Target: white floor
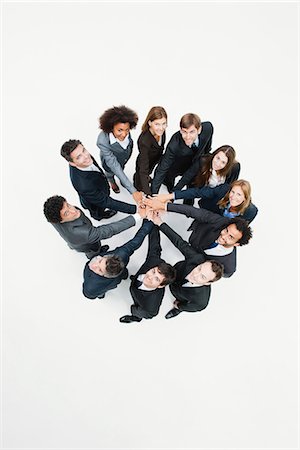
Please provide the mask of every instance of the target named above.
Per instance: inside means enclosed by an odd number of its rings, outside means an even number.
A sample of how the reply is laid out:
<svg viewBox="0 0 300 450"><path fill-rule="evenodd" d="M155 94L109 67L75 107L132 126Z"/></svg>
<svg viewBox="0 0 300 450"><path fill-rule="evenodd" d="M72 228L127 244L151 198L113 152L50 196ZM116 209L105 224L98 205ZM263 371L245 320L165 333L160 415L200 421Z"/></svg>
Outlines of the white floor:
<svg viewBox="0 0 300 450"><path fill-rule="evenodd" d="M298 208L297 189L297 3L291 3L74 3L7 3L3 4L3 231L2 374L2 449L55 449L276 449L298 448L297 412L298 408L298 345L296 244L291 240L298 235L295 212ZM65 195L71 204L80 205L69 180L67 163L59 155L60 146L69 138L79 138L97 159L97 118L106 108L123 103L139 112L140 123L132 134L135 142L147 111L155 104L164 106L169 114L168 140L177 129L180 117L187 112L195 112L215 125L213 148L226 144L234 145L242 167L241 176L252 183L253 199L261 211L253 224L254 240L238 252L238 271L231 279L218 282L213 288L210 304L203 313L183 314L167 322L164 317L173 300L168 289L158 318L136 324L120 324L118 319L130 310L129 280L125 281L103 301L88 301L81 295L82 273L86 256L71 251L43 216L43 202L53 194ZM170 213L165 220L187 239L189 219ZM180 253L162 235L163 257L174 263L182 258ZM147 248L146 241L130 261L129 270L133 274L143 262ZM113 248L131 238L135 232L133 228L105 242ZM132 160L126 170L132 177L138 148L135 144ZM130 201L129 193L123 191L117 198ZM125 216L119 212L114 220Z"/></svg>

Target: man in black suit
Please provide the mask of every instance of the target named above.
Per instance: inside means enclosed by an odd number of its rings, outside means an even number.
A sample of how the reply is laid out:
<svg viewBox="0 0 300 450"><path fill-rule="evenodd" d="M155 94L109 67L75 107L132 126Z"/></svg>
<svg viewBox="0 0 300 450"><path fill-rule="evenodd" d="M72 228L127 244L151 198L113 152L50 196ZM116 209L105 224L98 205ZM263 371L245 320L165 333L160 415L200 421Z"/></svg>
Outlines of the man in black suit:
<svg viewBox="0 0 300 450"><path fill-rule="evenodd" d="M112 217L118 211L126 213L133 214L138 211L136 205L132 205L124 202L118 201L110 197L110 188L105 174L95 160L85 148L79 140L69 140L62 145L61 154L69 163L70 175L71 181L76 191L78 192L81 204L84 208L89 210L91 215L94 219L99 220ZM141 200L139 197L141 193L135 192L132 196L137 202Z"/></svg>
<svg viewBox="0 0 300 450"><path fill-rule="evenodd" d="M130 290L134 303L131 307L131 315L126 315L120 318L120 322L124 323L139 322L143 319L150 319L157 315L164 296L165 286L171 283L175 280L176 273L175 269L161 258L161 253L160 238L158 228L155 226L149 235L149 243L147 256L145 262L134 276L129 277L132 279Z"/></svg>
<svg viewBox="0 0 300 450"><path fill-rule="evenodd" d="M195 164L199 165L200 156L206 154L211 150L213 127L210 122L205 122L201 123L199 116L195 114L190 113L184 115L180 121L180 130L172 136L167 146L166 151L155 171L154 178L152 182L152 193L158 193L163 182L166 186L171 193L174 187L175 178L180 175L186 176L192 169Z"/></svg>
<svg viewBox="0 0 300 450"><path fill-rule="evenodd" d="M168 319L175 317L183 311L194 312L203 310L208 304L210 298L211 290L210 284L222 278L223 272L223 267L220 263L213 260L207 261L205 255L194 250L189 243L185 241L173 230L166 224L162 222L160 215L154 212L151 219L170 240L174 245L185 257L184 261L177 262L174 266L176 270L176 281L169 285L171 292L176 299L173 303L174 307L164 316Z"/></svg>
<svg viewBox="0 0 300 450"><path fill-rule="evenodd" d="M104 298L106 292L117 287L118 284L124 279L128 278L128 271L126 267L128 265L130 256L141 246L145 237L153 229L153 223L145 219L142 226L138 231L133 238L123 245L115 249L115 250L100 254L87 263L84 269L84 273L83 292L84 296L90 299Z"/></svg>
<svg viewBox="0 0 300 450"><path fill-rule="evenodd" d="M236 270L236 247L248 244L252 236L252 231L247 221L239 217L233 218L228 218L204 209L182 204L163 203L155 198L144 199L145 204L149 207L159 210L165 210L178 213L195 219L189 228L192 232L188 241L196 251L204 251L207 260L213 259L220 262L224 267L224 277L229 278Z"/></svg>

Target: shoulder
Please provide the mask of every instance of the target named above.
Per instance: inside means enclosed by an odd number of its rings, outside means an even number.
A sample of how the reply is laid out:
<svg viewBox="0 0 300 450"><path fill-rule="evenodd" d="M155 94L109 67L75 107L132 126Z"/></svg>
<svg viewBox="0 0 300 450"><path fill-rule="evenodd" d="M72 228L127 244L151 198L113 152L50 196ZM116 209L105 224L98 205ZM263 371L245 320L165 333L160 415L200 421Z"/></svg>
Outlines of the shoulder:
<svg viewBox="0 0 300 450"><path fill-rule="evenodd" d="M109 140L109 134L102 131L101 131L99 135L98 134L97 145L100 144L106 144L106 145L110 143Z"/></svg>
<svg viewBox="0 0 300 450"><path fill-rule="evenodd" d="M150 132L148 131L141 133L138 138L138 144L151 144L152 140L152 136Z"/></svg>

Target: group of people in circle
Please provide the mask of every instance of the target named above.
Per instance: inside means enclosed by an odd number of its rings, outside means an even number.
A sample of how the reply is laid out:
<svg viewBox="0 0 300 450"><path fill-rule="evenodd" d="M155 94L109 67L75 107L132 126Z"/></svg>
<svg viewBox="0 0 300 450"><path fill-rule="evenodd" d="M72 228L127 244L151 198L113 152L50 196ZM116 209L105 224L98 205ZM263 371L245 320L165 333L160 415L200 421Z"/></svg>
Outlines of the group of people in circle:
<svg viewBox="0 0 300 450"><path fill-rule="evenodd" d="M165 288L168 284L174 299L172 309L165 315L166 319L174 318L183 312L195 312L203 310L208 304L211 293L211 284L223 277L231 277L236 270L236 255L238 247L248 244L253 235L249 225L257 215L258 209L251 201L251 186L247 180L239 179L240 164L236 159L236 152L231 145L223 145L212 152L213 125L209 122L202 122L197 114L189 113L181 117L178 131L174 133L166 146L167 113L163 107L155 106L150 109L145 119L137 141L138 151L133 178L125 173L126 164L132 156L134 142L130 133L138 124L138 113L122 105L107 109L99 118L100 133L96 142L100 152L101 166L78 139L69 139L61 146L61 155L68 162L71 182L78 194L81 205L97 221L113 217L118 211L126 214L125 218L96 227L80 208L70 205L64 196L55 195L47 199L44 205L44 215L71 248L85 253L88 259L83 272L83 295L89 299L103 299L109 291L115 288L129 276L127 268L130 258L148 235L148 250L142 265L136 273L130 276L130 292L133 302L130 308L130 313L121 317L119 322L130 323L152 318L157 315L164 296ZM175 213L183 224L182 215L194 219L189 228L191 232L188 243L162 219L164 210ZM112 250L106 245L102 245L102 241L140 223L140 227L130 240ZM163 260L160 239L161 231L183 255L181 261L175 263ZM131 194L134 202L130 204L117 199L121 186ZM162 184L166 186L168 194L158 193ZM198 206L194 206L194 200L198 198ZM183 199L183 203L175 202Z"/></svg>

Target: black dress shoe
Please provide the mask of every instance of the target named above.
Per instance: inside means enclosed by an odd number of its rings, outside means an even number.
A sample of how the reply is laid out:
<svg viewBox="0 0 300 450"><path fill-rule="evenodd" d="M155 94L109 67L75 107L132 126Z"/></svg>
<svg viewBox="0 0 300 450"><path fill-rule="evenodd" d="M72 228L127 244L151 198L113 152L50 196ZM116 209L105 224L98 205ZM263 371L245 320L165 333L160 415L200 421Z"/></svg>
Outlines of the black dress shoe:
<svg viewBox="0 0 300 450"><path fill-rule="evenodd" d="M174 308L170 310L165 316L166 319L169 319L175 317L182 312L182 311L176 308Z"/></svg>
<svg viewBox="0 0 300 450"><path fill-rule="evenodd" d="M104 253L108 251L109 247L108 245L103 245L105 246L101 246L100 251L100 253Z"/></svg>
<svg viewBox="0 0 300 450"><path fill-rule="evenodd" d="M102 215L102 219L107 219L112 217L117 214L117 211L108 209L107 210L106 209Z"/></svg>
<svg viewBox="0 0 300 450"><path fill-rule="evenodd" d="M123 316L118 320L122 323L123 323L140 322L142 319L135 316L127 315Z"/></svg>
<svg viewBox="0 0 300 450"><path fill-rule="evenodd" d="M102 295L97 297L97 298L102 299L105 297L105 294Z"/></svg>
<svg viewBox="0 0 300 450"><path fill-rule="evenodd" d="M128 275L128 270L129 269L125 268L122 275L122 279L125 280L127 279L129 274Z"/></svg>

